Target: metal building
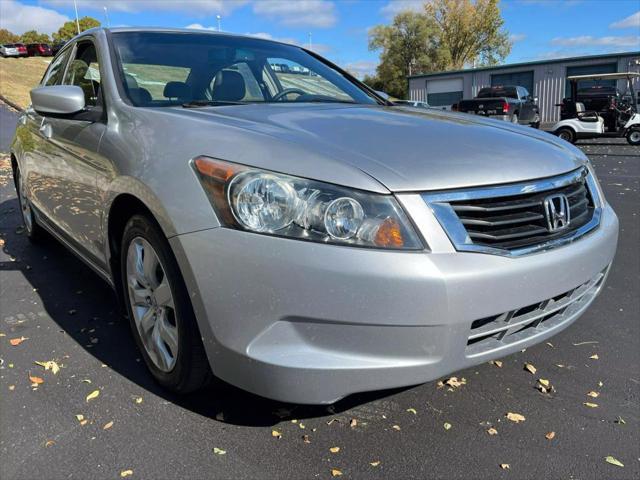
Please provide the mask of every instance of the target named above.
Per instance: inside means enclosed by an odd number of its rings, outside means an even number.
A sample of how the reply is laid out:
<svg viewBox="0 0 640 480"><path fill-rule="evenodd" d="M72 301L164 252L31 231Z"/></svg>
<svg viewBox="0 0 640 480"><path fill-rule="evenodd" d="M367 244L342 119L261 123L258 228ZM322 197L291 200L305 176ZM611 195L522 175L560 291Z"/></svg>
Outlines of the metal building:
<svg viewBox="0 0 640 480"><path fill-rule="evenodd" d="M431 106L447 108L464 98L473 98L482 87L500 85L522 85L534 96L538 98L543 123L559 121L560 109L556 106L570 91L566 76L631 71L640 72L640 51L623 53L566 58L462 70L409 76L409 99L428 102ZM626 88L625 81L619 81L618 87L623 93ZM611 85L616 80L599 82L603 85ZM634 85L635 91L639 90L640 85Z"/></svg>

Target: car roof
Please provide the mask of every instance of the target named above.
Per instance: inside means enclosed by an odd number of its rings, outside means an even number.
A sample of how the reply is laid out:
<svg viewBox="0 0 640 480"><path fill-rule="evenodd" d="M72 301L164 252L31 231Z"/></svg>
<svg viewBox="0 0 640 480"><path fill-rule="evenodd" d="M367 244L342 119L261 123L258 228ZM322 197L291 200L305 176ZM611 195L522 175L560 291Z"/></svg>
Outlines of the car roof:
<svg viewBox="0 0 640 480"><path fill-rule="evenodd" d="M227 37L246 38L277 44L281 44L298 47L304 49L303 47L289 43L265 38L253 35L245 35L227 32L203 29L163 27L96 27L83 32L78 36L76 38L94 33L101 30L112 33L127 32L142 32L165 33L196 34L214 35Z"/></svg>

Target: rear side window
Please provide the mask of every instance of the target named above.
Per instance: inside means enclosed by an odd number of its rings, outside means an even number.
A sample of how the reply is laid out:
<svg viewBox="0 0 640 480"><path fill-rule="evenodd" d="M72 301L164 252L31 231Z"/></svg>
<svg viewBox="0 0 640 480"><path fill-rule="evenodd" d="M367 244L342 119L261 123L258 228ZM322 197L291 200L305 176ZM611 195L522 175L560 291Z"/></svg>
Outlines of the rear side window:
<svg viewBox="0 0 640 480"><path fill-rule="evenodd" d="M43 86L57 85L61 83L69 53L69 49L55 59L50 65L48 69L42 82Z"/></svg>

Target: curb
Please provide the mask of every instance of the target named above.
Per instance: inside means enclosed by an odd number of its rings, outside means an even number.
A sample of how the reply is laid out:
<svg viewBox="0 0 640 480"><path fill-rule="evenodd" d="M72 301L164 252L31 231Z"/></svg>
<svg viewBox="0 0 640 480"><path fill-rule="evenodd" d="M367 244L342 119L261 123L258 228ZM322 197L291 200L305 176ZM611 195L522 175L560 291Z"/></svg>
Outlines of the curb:
<svg viewBox="0 0 640 480"><path fill-rule="evenodd" d="M0 101L4 103L14 109L20 112L24 112L24 108L21 107L12 101L8 99L4 96L0 94Z"/></svg>

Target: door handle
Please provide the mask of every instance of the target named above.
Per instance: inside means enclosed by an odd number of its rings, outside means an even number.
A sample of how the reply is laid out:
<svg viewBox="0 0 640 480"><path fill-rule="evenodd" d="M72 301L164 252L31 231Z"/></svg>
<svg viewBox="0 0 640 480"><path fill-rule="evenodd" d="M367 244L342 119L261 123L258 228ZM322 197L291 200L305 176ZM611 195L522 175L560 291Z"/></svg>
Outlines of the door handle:
<svg viewBox="0 0 640 480"><path fill-rule="evenodd" d="M52 128L50 124L46 122L46 118L43 118L41 124L39 128L40 133L47 139L51 138L52 134Z"/></svg>

